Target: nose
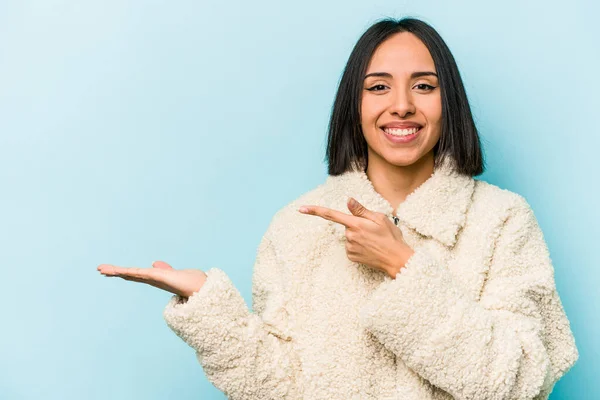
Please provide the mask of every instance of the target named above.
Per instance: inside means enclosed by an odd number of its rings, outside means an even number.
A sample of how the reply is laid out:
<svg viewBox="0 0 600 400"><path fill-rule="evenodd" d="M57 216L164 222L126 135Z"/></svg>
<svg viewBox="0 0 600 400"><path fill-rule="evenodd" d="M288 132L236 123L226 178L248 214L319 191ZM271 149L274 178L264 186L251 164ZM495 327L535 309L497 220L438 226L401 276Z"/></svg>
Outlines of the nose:
<svg viewBox="0 0 600 400"><path fill-rule="evenodd" d="M414 105L411 92L401 89L396 91L395 96L392 96L392 103L390 106L390 112L398 114L401 117L403 117L410 113L415 113L415 105Z"/></svg>

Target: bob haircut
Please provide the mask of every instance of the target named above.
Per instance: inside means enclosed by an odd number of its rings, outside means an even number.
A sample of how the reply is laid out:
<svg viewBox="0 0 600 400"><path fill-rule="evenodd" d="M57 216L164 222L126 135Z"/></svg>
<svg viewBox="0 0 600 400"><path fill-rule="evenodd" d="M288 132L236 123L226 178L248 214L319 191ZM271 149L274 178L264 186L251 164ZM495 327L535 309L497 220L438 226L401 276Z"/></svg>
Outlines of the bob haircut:
<svg viewBox="0 0 600 400"><path fill-rule="evenodd" d="M380 44L394 34L402 32L410 32L422 41L431 54L438 76L441 93L442 118L440 138L433 149L435 166L448 156L454 159L456 172L464 175L473 176L482 174L485 168L480 140L460 74L454 58L445 42L433 27L418 19L407 17L399 20L386 18L375 23L364 32L353 49L343 72L335 99L329 124L326 157L329 175L339 175L352 169L355 163L361 163L366 167L368 163L367 143L362 132L360 112L364 79L369 63L375 51Z"/></svg>

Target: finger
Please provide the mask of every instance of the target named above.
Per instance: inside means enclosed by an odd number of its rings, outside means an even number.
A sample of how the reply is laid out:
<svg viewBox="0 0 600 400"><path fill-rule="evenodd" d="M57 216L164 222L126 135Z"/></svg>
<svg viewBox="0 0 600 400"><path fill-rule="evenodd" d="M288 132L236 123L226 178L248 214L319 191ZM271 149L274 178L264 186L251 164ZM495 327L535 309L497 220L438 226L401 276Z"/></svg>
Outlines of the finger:
<svg viewBox="0 0 600 400"><path fill-rule="evenodd" d="M104 275L109 276L113 276L117 275L114 266L109 264L102 264L97 267L97 270Z"/></svg>
<svg viewBox="0 0 600 400"><path fill-rule="evenodd" d="M108 264L104 264L99 267L99 271L105 275L114 276L125 276L143 279L151 278L155 276L157 270L149 269L145 269L134 267L120 267Z"/></svg>
<svg viewBox="0 0 600 400"><path fill-rule="evenodd" d="M174 268L167 263L163 261L155 261L151 264L154 268L163 269L172 269Z"/></svg>
<svg viewBox="0 0 600 400"><path fill-rule="evenodd" d="M131 281L143 283L148 283L148 281L143 279L130 277L126 276L120 276L118 277L128 281Z"/></svg>
<svg viewBox="0 0 600 400"><path fill-rule="evenodd" d="M350 197L347 203L347 206L351 213L355 216L366 218L372 221L377 222L376 218L378 214L370 210L365 207L354 198Z"/></svg>
<svg viewBox="0 0 600 400"><path fill-rule="evenodd" d="M120 276L118 277L128 281L132 281L146 284L155 287L162 289L164 289L163 284L152 280L137 278L126 276Z"/></svg>
<svg viewBox="0 0 600 400"><path fill-rule="evenodd" d="M342 212L325 207L317 206L303 206L298 210L306 214L315 215L331 221L339 223L349 228L355 227L356 223L355 217Z"/></svg>

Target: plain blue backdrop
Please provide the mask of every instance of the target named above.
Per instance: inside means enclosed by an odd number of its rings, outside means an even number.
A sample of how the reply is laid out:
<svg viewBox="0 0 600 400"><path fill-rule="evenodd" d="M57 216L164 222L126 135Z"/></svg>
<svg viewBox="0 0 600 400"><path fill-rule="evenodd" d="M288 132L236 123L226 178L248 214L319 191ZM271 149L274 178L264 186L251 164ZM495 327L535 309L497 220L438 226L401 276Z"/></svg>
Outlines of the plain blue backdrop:
<svg viewBox="0 0 600 400"><path fill-rule="evenodd" d="M600 399L598 351L599 215L597 207L598 182L600 34L598 2L498 1L382 1L125 1L3 0L0 6L0 231L2 325L0 331L0 399L224 399L223 395L208 382L192 350L168 329L161 314L171 294L152 287L100 275L95 268L102 263L147 267L155 260L165 260L176 268L220 268L227 272L250 306L252 268L258 243L276 210L326 179L324 156L327 123L336 87L347 58L359 35L380 17L415 16L432 24L443 35L459 64L487 156L487 172L479 178L524 195L531 204L545 234L554 264L557 286L573 328L581 359L557 385L550 399Z"/></svg>

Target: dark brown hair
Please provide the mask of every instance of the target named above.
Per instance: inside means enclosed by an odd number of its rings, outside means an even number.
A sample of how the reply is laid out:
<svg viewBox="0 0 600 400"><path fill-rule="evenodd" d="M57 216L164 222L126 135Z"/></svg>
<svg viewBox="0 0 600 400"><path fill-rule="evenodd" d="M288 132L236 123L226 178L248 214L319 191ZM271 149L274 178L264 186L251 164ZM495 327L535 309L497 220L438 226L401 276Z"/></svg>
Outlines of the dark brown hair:
<svg viewBox="0 0 600 400"><path fill-rule="evenodd" d="M401 32L410 32L420 39L428 49L432 57L438 77L441 92L442 112L442 124L440 138L433 148L436 166L446 156L452 157L456 163L456 169L459 173L471 176L481 175L484 170L484 160L479 135L475 125L466 93L456 62L446 43L432 26L418 19L407 17L399 20L388 18L376 22L362 34L351 53L342 75L332 109L328 130L326 161L329 175L339 175L351 169L354 163L361 160L367 165L368 161L367 144L361 128L360 103L364 78L369 63L377 47L392 35Z"/></svg>

